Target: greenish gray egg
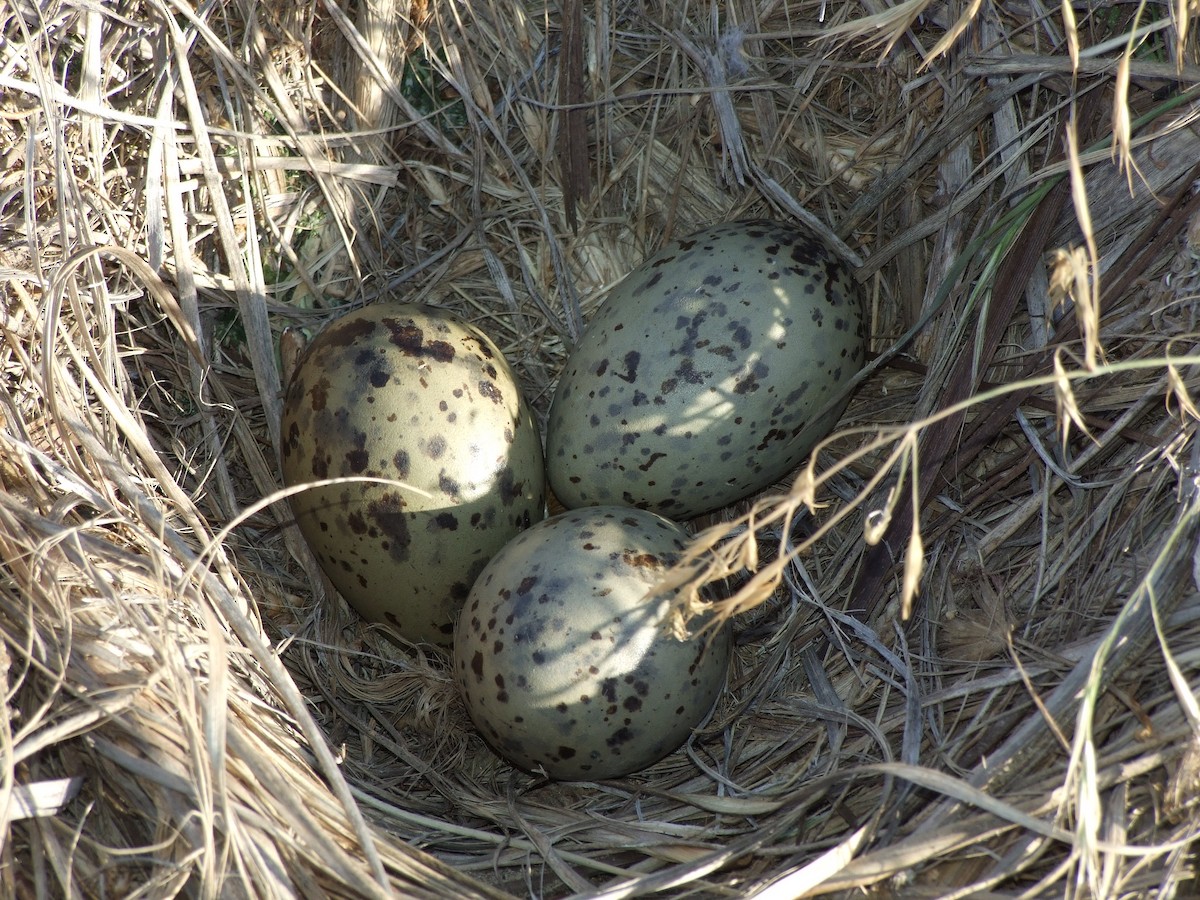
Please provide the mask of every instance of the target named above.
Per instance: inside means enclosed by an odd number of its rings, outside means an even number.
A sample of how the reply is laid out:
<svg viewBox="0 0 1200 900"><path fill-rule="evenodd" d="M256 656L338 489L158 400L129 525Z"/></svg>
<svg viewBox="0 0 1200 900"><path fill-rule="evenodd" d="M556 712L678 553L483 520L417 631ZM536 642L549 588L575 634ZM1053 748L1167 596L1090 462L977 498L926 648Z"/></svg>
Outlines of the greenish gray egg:
<svg viewBox="0 0 1200 900"><path fill-rule="evenodd" d="M861 292L848 267L817 237L792 225L758 220L721 224L668 243L613 288L568 359L554 395L547 430L546 462L551 490L566 507L614 504L650 509L681 521L725 506L785 478L833 428L845 407L845 399L819 420L815 417L861 368L865 361L867 321Z"/></svg>
<svg viewBox="0 0 1200 900"><path fill-rule="evenodd" d="M646 596L686 547L690 536L678 524L646 511L620 507L596 507L566 512L538 523L515 538L493 558L475 584L459 618L454 647L454 671L472 719L492 748L518 766L562 780L594 780L621 776L646 768L679 747L709 712L724 686L732 646L728 626L712 635L680 640L665 632L672 595Z"/></svg>
<svg viewBox="0 0 1200 900"><path fill-rule="evenodd" d="M341 316L318 333L299 359L285 395L281 425L283 482L289 486L335 477L368 476L393 480L395 484L349 483L307 489L289 499L300 529L326 574L353 608L368 620L389 622L405 639L450 647L456 617L474 580L492 556L513 536L544 516L544 473L540 435L513 373L496 345L478 329L443 311L415 305L380 303Z"/></svg>

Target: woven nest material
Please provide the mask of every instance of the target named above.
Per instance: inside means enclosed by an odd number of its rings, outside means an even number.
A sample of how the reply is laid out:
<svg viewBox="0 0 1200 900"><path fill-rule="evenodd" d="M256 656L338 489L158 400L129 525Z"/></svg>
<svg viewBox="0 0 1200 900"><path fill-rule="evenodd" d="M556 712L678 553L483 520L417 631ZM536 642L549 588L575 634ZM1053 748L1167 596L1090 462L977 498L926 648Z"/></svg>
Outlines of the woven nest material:
<svg viewBox="0 0 1200 900"><path fill-rule="evenodd" d="M629 896L1164 897L1193 895L1200 781L1199 413L1200 194L1200 77L1190 4L1097 5L772 2L727 4L420 2L12 3L0 6L0 273L4 302L0 420L0 895L92 897ZM643 773L605 783L557 784L517 771L493 755L469 725L442 658L364 625L326 585L290 519L276 469L283 330L313 331L343 308L391 297L448 307L486 329L508 356L541 420L566 354L608 288L671 235L749 214L805 222L842 246L870 297L873 358L835 435L791 481L696 524L695 556L675 574L684 618L697 583L728 576L734 590L718 606L737 631L737 659L719 706L686 746Z"/></svg>

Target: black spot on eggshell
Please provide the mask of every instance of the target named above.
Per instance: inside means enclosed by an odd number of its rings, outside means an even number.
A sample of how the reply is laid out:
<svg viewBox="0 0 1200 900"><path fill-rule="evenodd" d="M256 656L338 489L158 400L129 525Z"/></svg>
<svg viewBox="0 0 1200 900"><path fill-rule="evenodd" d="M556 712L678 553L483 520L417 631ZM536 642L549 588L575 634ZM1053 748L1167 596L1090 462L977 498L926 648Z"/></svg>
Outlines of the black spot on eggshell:
<svg viewBox="0 0 1200 900"><path fill-rule="evenodd" d="M284 442L282 452L287 455L298 450L300 443L300 432L299 423L292 421L284 437Z"/></svg>
<svg viewBox="0 0 1200 900"><path fill-rule="evenodd" d="M443 472L438 475L438 487L444 494L456 501L460 498L461 488L459 482Z"/></svg>
<svg viewBox="0 0 1200 900"><path fill-rule="evenodd" d="M733 361L736 357L736 352L734 348L726 343L718 346L710 348L709 352L728 361Z"/></svg>
<svg viewBox="0 0 1200 900"><path fill-rule="evenodd" d="M408 560L411 538L409 527L409 516L403 512L380 503L372 503L368 508L368 517L370 521L387 540L391 558L399 563Z"/></svg>
<svg viewBox="0 0 1200 900"><path fill-rule="evenodd" d="M389 382L391 375L390 370L380 365L371 368L369 375L370 384L377 389L385 387Z"/></svg>
<svg viewBox="0 0 1200 900"><path fill-rule="evenodd" d="M673 374L678 378L690 384L696 385L700 385L704 383L707 376L713 374L710 372L705 372L697 369L694 361L691 357L683 359Z"/></svg>
<svg viewBox="0 0 1200 900"><path fill-rule="evenodd" d="M639 351L631 350L624 355L623 360L626 371L623 373L616 373L616 377L631 384L637 381L637 369L640 362L641 355Z"/></svg>
<svg viewBox="0 0 1200 900"><path fill-rule="evenodd" d="M309 392L311 409L316 412L322 411L326 408L330 386L329 379L323 376L316 380Z"/></svg>
<svg viewBox="0 0 1200 900"><path fill-rule="evenodd" d="M366 435L358 431L352 438L354 448L346 453L346 464L345 471L347 475L357 475L362 474L369 464L369 452L365 449Z"/></svg>
<svg viewBox="0 0 1200 900"><path fill-rule="evenodd" d="M442 435L438 434L430 438L426 444L425 449L426 454L432 459L438 459L445 453L447 446L446 438Z"/></svg>
<svg viewBox="0 0 1200 900"><path fill-rule="evenodd" d="M426 342L424 330L409 319L399 318L385 318L382 323L390 332L390 342L407 356L434 361L440 363L449 363L456 357L453 345L444 341L433 340Z"/></svg>
<svg viewBox="0 0 1200 900"><path fill-rule="evenodd" d="M638 466L639 469L644 472L649 470L650 468L658 459L664 458L668 455L664 453L649 453L649 458L645 463Z"/></svg>
<svg viewBox="0 0 1200 900"><path fill-rule="evenodd" d="M610 749L615 749L620 747L621 745L629 743L635 736L634 732L628 727L622 727L612 734L606 741L606 743Z"/></svg>
<svg viewBox="0 0 1200 900"><path fill-rule="evenodd" d="M403 450L397 450L392 458L392 464L395 470L395 475L400 479L404 479L408 477L410 468L410 461L408 453Z"/></svg>
<svg viewBox="0 0 1200 900"><path fill-rule="evenodd" d="M498 494L502 504L506 507L510 507L523 496L525 486L523 482L518 482L511 468L506 467L498 474L497 479Z"/></svg>
<svg viewBox="0 0 1200 900"><path fill-rule="evenodd" d="M603 680L600 687L601 693L605 700L611 703L617 702L618 682L616 678L609 677Z"/></svg>
<svg viewBox="0 0 1200 900"><path fill-rule="evenodd" d="M312 352L321 352L328 348L347 348L371 336L376 328L376 323L367 318L349 316L333 323L320 333L321 343L314 341L308 349Z"/></svg>
<svg viewBox="0 0 1200 900"><path fill-rule="evenodd" d="M311 469L313 477L317 479L324 479L329 477L329 468L330 458L317 452L312 456Z"/></svg>
<svg viewBox="0 0 1200 900"><path fill-rule="evenodd" d="M503 395L499 388L491 381L480 381L478 386L480 394L490 400L494 403L499 404L503 402Z"/></svg>
<svg viewBox="0 0 1200 900"><path fill-rule="evenodd" d="M430 521L429 527L435 529L440 529L450 531L455 531L458 527L458 521L455 515L450 512L443 512L435 515Z"/></svg>

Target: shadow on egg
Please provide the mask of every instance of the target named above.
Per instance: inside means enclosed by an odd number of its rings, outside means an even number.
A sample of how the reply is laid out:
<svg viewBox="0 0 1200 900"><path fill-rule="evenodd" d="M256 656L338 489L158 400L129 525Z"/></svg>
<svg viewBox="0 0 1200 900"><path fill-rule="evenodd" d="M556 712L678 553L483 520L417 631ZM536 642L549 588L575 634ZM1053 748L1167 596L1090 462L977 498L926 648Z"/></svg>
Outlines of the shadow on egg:
<svg viewBox="0 0 1200 900"><path fill-rule="evenodd" d="M645 768L677 748L711 709L724 685L730 652L729 632L679 641L665 631L672 598L645 596L683 548L688 535L677 525L649 512L625 508L595 507L561 514L529 528L494 557L476 582L460 616L455 639L455 672L471 717L491 747L521 768L566 780L618 777Z"/></svg>

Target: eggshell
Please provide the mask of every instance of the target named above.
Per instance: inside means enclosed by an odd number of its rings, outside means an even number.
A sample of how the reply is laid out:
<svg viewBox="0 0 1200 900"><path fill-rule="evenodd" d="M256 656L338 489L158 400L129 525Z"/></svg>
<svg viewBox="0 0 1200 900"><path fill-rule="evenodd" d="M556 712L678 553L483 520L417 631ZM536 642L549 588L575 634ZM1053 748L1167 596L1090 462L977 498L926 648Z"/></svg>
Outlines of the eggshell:
<svg viewBox="0 0 1200 900"><path fill-rule="evenodd" d="M617 504L649 509L680 520L716 510L781 480L805 460L812 447L832 429L845 406L844 400L820 419L813 418L863 365L866 346L866 316L860 291L847 266L819 239L796 226L756 220L726 223L668 243L614 287L570 355L556 390L549 416L546 453L550 488L566 507Z"/></svg>
<svg viewBox="0 0 1200 900"><path fill-rule="evenodd" d="M454 651L455 673L472 719L492 748L521 768L564 780L592 780L622 776L649 766L677 748L709 712L724 686L731 649L729 628L681 641L665 631L673 595L646 596L686 547L690 536L679 525L646 511L616 507L597 507L568 512L542 521L518 536L493 558L475 584L459 618Z"/></svg>
<svg viewBox="0 0 1200 900"><path fill-rule="evenodd" d="M285 396L281 427L283 480L289 486L333 477L370 476L392 480L394 484L352 483L308 489L289 500L301 531L329 578L346 600L368 620L388 622L408 640L450 646L456 616L474 580L496 550L544 514L544 473L539 432L511 369L494 343L478 329L443 311L414 305L382 303L354 311L330 323L313 340L299 360Z"/></svg>

